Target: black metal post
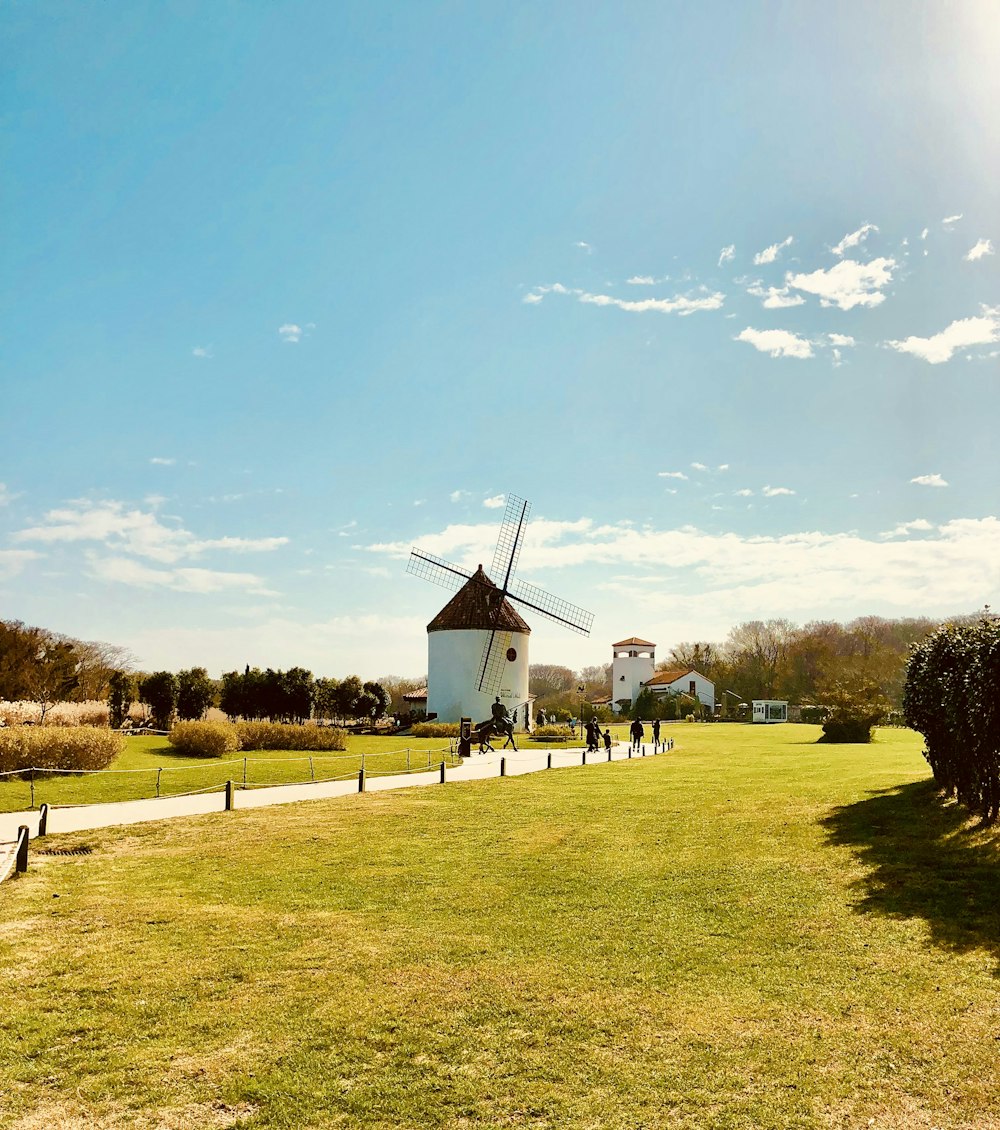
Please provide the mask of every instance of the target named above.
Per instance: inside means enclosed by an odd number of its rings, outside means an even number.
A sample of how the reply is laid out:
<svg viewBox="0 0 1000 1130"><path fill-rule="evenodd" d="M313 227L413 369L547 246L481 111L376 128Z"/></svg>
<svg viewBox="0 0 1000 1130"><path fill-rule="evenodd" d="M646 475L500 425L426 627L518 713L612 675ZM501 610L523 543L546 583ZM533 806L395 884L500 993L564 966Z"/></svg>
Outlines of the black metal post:
<svg viewBox="0 0 1000 1130"><path fill-rule="evenodd" d="M358 790L360 794L366 791L366 787L365 783L366 779L366 774L365 769L363 765L359 771L358 780Z"/></svg>
<svg viewBox="0 0 1000 1130"><path fill-rule="evenodd" d="M501 778L506 776L506 758L502 756L500 760L500 774Z"/></svg>
<svg viewBox="0 0 1000 1130"><path fill-rule="evenodd" d="M234 807L234 785L232 780L227 780L225 786L225 811L232 811Z"/></svg>
<svg viewBox="0 0 1000 1130"><path fill-rule="evenodd" d="M15 866L15 873L26 873L28 865L29 829L27 825L20 825L18 831L18 839Z"/></svg>
<svg viewBox="0 0 1000 1130"><path fill-rule="evenodd" d="M47 822L49 810L49 805L44 802L40 805L39 816L39 821L38 836L41 837L47 835Z"/></svg>
<svg viewBox="0 0 1000 1130"><path fill-rule="evenodd" d="M440 783L445 783L446 779L446 761L442 760L440 764Z"/></svg>

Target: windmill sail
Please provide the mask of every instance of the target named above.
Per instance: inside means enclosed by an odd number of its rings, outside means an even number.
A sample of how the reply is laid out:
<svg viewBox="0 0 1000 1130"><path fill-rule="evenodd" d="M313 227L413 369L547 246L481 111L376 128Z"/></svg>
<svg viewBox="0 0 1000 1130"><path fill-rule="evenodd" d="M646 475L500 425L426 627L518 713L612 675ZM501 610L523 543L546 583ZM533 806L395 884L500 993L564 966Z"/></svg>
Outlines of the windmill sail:
<svg viewBox="0 0 1000 1130"><path fill-rule="evenodd" d="M407 565L407 572L453 591L457 591L470 580L471 574L452 563L421 550L413 549Z"/></svg>
<svg viewBox="0 0 1000 1130"><path fill-rule="evenodd" d="M509 598L538 613L550 620L581 634L588 636L593 622L593 614L560 598L554 596L524 581L515 580L508 594Z"/></svg>

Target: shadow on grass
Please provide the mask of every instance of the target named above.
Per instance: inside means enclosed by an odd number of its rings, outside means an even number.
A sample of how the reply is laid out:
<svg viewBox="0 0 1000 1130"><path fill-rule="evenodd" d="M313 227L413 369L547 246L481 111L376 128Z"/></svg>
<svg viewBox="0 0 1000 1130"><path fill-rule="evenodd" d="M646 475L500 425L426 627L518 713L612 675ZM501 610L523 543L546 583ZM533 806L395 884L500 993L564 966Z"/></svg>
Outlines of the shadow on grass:
<svg viewBox="0 0 1000 1130"><path fill-rule="evenodd" d="M943 802L932 781L924 781L870 794L869 798L834 810L822 823L833 844L850 847L872 871L854 884L861 897L854 907L859 912L898 918L922 918L927 924L935 945L957 952L985 947L1000 962L1000 855L995 836L970 823L968 815L959 805Z"/></svg>

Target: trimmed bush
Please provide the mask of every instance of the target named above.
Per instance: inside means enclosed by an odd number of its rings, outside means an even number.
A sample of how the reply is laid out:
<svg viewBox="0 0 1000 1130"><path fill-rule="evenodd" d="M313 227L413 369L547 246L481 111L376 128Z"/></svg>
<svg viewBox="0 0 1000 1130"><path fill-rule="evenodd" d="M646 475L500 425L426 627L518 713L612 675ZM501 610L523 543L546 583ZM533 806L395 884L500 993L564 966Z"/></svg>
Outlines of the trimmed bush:
<svg viewBox="0 0 1000 1130"><path fill-rule="evenodd" d="M227 753L235 753L241 748L240 741L236 726L228 723L186 721L175 724L168 736L169 743L182 755L194 757L220 757Z"/></svg>
<svg viewBox="0 0 1000 1130"><path fill-rule="evenodd" d="M826 719L829 713L829 708L821 705L805 705L800 708L800 720L802 723L815 724L822 724Z"/></svg>
<svg viewBox="0 0 1000 1130"><path fill-rule="evenodd" d="M537 727L530 736L532 740L543 743L573 740L575 736L573 732L567 726L555 726L547 725Z"/></svg>
<svg viewBox="0 0 1000 1130"><path fill-rule="evenodd" d="M0 727L0 772L10 772L33 768L67 771L104 769L125 750L125 737L109 730L83 726L33 727Z"/></svg>
<svg viewBox="0 0 1000 1130"><path fill-rule="evenodd" d="M425 722L414 725L412 729L412 736L417 737L442 738L459 736L459 723L445 723Z"/></svg>
<svg viewBox="0 0 1000 1130"><path fill-rule="evenodd" d="M341 751L346 749L347 735L344 729L311 725L264 722L238 722L235 728L237 732L241 750Z"/></svg>

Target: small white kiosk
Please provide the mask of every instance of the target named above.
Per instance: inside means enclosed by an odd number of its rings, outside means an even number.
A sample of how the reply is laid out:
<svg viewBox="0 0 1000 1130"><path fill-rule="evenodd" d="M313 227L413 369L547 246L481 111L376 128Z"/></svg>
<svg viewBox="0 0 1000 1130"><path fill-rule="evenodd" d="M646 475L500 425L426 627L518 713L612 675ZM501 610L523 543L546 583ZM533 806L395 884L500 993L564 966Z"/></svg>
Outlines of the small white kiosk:
<svg viewBox="0 0 1000 1130"><path fill-rule="evenodd" d="M775 723L788 722L788 702L781 700L752 700L752 723Z"/></svg>

